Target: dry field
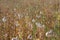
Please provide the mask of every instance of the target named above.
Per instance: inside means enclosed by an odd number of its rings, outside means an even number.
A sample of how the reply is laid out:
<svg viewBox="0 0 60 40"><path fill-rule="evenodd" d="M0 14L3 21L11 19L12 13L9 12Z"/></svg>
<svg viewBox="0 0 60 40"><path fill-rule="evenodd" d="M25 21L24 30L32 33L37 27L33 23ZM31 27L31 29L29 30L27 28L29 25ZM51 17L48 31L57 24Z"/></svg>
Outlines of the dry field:
<svg viewBox="0 0 60 40"><path fill-rule="evenodd" d="M60 0L0 0L0 40L60 40Z"/></svg>

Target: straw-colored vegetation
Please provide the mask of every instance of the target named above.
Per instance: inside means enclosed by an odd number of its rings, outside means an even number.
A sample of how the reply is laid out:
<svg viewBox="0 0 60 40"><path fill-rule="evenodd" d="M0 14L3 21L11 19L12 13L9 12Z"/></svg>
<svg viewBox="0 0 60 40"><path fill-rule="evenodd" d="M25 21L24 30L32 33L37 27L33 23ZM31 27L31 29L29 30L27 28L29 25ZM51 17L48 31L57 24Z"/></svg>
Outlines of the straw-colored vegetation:
<svg viewBox="0 0 60 40"><path fill-rule="evenodd" d="M58 0L0 0L0 40L60 40L60 1Z"/></svg>

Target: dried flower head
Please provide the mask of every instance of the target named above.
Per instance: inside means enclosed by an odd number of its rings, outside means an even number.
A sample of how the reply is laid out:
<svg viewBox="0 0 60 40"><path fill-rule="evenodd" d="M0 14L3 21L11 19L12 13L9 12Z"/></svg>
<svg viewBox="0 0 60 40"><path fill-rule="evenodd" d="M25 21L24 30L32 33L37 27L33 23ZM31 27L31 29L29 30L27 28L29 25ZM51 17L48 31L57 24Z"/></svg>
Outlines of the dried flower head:
<svg viewBox="0 0 60 40"><path fill-rule="evenodd" d="M3 17L2 20L4 22L6 22L6 17Z"/></svg>
<svg viewBox="0 0 60 40"><path fill-rule="evenodd" d="M19 40L17 37L13 37L11 40Z"/></svg>
<svg viewBox="0 0 60 40"><path fill-rule="evenodd" d="M32 35L30 33L27 38L28 39L32 39Z"/></svg>
<svg viewBox="0 0 60 40"><path fill-rule="evenodd" d="M46 37L50 37L54 36L53 30L48 30L50 31L46 32Z"/></svg>
<svg viewBox="0 0 60 40"><path fill-rule="evenodd" d="M32 18L32 22L35 22L37 20L33 19Z"/></svg>

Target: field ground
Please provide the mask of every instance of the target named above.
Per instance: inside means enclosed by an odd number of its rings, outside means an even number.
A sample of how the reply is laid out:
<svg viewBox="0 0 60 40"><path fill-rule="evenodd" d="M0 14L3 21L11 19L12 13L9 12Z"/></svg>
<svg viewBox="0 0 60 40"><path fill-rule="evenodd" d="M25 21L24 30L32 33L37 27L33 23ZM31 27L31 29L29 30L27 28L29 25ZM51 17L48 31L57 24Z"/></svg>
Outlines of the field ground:
<svg viewBox="0 0 60 40"><path fill-rule="evenodd" d="M60 0L0 0L0 40L60 40Z"/></svg>

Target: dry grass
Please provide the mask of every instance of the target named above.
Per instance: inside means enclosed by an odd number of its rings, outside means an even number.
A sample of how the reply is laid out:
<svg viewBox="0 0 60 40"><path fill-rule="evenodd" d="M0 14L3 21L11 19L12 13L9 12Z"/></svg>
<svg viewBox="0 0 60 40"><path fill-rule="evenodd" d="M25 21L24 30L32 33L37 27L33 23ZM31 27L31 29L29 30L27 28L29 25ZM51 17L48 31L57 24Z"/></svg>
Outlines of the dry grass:
<svg viewBox="0 0 60 40"><path fill-rule="evenodd" d="M13 39L18 40L59 40L60 38L60 11L59 13L60 9L60 1L58 0L0 0L0 40L15 40Z"/></svg>

